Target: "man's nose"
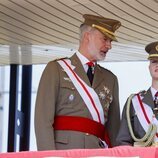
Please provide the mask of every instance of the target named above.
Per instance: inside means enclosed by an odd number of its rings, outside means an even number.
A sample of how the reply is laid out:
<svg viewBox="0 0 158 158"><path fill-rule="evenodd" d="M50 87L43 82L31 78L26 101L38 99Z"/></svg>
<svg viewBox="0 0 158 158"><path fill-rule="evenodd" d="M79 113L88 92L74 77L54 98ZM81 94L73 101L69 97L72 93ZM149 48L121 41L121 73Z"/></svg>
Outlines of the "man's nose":
<svg viewBox="0 0 158 158"><path fill-rule="evenodd" d="M107 41L106 44L106 48L111 49L112 48L111 41Z"/></svg>

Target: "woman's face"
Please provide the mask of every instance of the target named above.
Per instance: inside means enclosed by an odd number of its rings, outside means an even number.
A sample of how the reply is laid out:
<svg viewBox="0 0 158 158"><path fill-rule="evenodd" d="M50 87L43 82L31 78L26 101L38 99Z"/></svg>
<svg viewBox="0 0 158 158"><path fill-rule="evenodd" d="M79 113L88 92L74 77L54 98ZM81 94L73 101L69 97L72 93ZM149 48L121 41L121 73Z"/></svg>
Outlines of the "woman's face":
<svg viewBox="0 0 158 158"><path fill-rule="evenodd" d="M158 80L158 60L150 60L149 69L151 75L154 80Z"/></svg>

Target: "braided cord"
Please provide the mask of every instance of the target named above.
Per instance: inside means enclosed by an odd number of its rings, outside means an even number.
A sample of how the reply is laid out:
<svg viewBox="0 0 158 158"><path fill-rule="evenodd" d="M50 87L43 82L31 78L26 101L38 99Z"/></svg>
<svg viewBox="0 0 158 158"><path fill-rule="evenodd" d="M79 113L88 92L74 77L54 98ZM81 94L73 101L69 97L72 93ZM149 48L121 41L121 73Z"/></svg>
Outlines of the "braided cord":
<svg viewBox="0 0 158 158"><path fill-rule="evenodd" d="M132 98L136 95L132 94L131 94L128 99L127 104L126 114L127 118L127 122L130 133L134 141L135 141L134 146L145 146L143 147L148 146L150 146L152 143L154 139L155 135L157 131L157 128L155 124L151 124L150 122L149 127L145 135L141 138L136 138L136 136L134 134L131 123L130 114L130 106Z"/></svg>

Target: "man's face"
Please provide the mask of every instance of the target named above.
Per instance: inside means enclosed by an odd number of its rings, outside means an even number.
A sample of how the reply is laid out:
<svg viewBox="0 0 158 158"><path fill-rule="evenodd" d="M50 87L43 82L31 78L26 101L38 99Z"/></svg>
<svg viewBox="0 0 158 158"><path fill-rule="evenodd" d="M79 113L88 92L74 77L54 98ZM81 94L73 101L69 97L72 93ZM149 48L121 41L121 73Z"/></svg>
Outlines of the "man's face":
<svg viewBox="0 0 158 158"><path fill-rule="evenodd" d="M109 51L110 48L111 50L111 39L108 38L104 36L105 35L100 32L101 31L96 30L91 32L90 32L89 36L88 49L89 54L94 61L97 61L104 60L108 51Z"/></svg>
<svg viewBox="0 0 158 158"><path fill-rule="evenodd" d="M154 80L158 80L158 60L150 60L149 68L151 76Z"/></svg>

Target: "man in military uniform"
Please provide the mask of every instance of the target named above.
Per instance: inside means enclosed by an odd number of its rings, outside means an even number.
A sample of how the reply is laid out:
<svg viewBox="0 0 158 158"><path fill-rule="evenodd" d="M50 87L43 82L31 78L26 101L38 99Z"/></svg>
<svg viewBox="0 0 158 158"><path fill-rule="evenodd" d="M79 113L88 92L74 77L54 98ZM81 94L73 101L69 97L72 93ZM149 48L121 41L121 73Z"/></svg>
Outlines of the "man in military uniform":
<svg viewBox="0 0 158 158"><path fill-rule="evenodd" d="M53 150L91 148L104 148L108 146L116 146L115 142L120 122L120 115L118 93L118 83L117 78L113 73L97 64L97 61L104 60L105 57L109 49L111 49L111 42L116 40L114 32L121 25L119 21L102 17L86 14L83 16L85 20L80 27L80 43L78 51L71 57L49 62L46 67L42 75L39 86L37 95L35 111L35 131L38 150Z"/></svg>
<svg viewBox="0 0 158 158"><path fill-rule="evenodd" d="M150 88L146 91L142 91L137 94L134 94L129 97L127 101L123 110L122 119L120 129L117 138L118 145L122 145L141 146L157 146L158 138L157 130L158 124L158 92L157 94L158 88L158 41L148 44L145 48L146 52L149 53L148 59L150 60L149 69L152 79L152 83Z"/></svg>

